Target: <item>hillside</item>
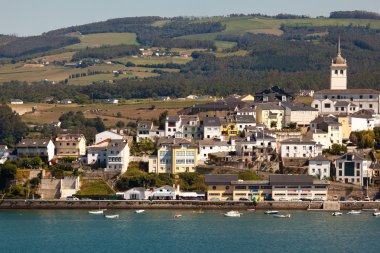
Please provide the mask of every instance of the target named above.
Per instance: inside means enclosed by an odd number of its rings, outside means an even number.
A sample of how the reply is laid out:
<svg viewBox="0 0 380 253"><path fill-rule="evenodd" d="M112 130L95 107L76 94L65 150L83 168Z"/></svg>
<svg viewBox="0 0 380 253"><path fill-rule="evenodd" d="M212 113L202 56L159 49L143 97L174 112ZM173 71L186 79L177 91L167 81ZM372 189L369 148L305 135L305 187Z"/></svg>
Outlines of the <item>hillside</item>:
<svg viewBox="0 0 380 253"><path fill-rule="evenodd" d="M49 86L51 82L60 83L65 86L46 87L38 97L56 96L63 93L70 94L74 97L102 99L112 97L127 98L145 98L164 95L183 97L192 94L226 95L232 93L251 93L271 85L279 85L294 89L304 88L319 89L328 86L329 64L335 53L335 45L339 35L342 40L342 50L349 63L349 87L360 87L377 88L380 80L380 21L375 14L367 16L360 13L352 18L345 13L338 13L337 18L309 18L294 16L232 15L228 17L201 18L197 19L179 18L166 19L158 17L122 18L50 31L40 36L11 39L0 47L0 61L4 63L0 67L1 99L6 100L17 97L32 101L34 92L32 87L21 85L23 89L16 91L17 83L6 84L14 80L40 83L31 85ZM36 42L39 46L33 47Z"/></svg>

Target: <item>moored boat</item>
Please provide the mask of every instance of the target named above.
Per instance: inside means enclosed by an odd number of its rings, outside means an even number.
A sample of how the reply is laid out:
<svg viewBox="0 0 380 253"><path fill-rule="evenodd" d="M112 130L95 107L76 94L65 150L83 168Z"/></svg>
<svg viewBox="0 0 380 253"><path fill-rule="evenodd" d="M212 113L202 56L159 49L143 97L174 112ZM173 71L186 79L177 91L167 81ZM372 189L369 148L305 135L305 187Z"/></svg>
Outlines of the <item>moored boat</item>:
<svg viewBox="0 0 380 253"><path fill-rule="evenodd" d="M347 213L348 214L357 215L363 213L359 210L352 210Z"/></svg>
<svg viewBox="0 0 380 253"><path fill-rule="evenodd" d="M268 210L264 212L266 213L264 214L278 214L279 212L280 211L272 210Z"/></svg>
<svg viewBox="0 0 380 253"><path fill-rule="evenodd" d="M88 211L89 214L96 214L97 215L105 213L104 212L104 210L91 210L93 211Z"/></svg>
<svg viewBox="0 0 380 253"><path fill-rule="evenodd" d="M174 218L181 218L183 216L181 214L178 214L174 215Z"/></svg>
<svg viewBox="0 0 380 253"><path fill-rule="evenodd" d="M241 215L242 214L237 211L230 211L224 214L225 217L240 217Z"/></svg>
<svg viewBox="0 0 380 253"><path fill-rule="evenodd" d="M376 212L379 210L376 208L368 208L366 209L362 209L362 211L371 211Z"/></svg>
<svg viewBox="0 0 380 253"><path fill-rule="evenodd" d="M248 212L254 212L256 210L254 209L247 209Z"/></svg>
<svg viewBox="0 0 380 253"><path fill-rule="evenodd" d="M116 215L105 215L105 218L110 219L115 219L119 218L119 214L114 214Z"/></svg>
<svg viewBox="0 0 380 253"><path fill-rule="evenodd" d="M334 212L333 211L332 216L340 216L343 214L340 212Z"/></svg>
<svg viewBox="0 0 380 253"><path fill-rule="evenodd" d="M280 218L291 218L291 215L289 214L283 215L285 214L274 214L273 217Z"/></svg>
<svg viewBox="0 0 380 253"><path fill-rule="evenodd" d="M145 212L145 210L135 210L135 213L139 213L137 214Z"/></svg>
<svg viewBox="0 0 380 253"><path fill-rule="evenodd" d="M380 216L380 212L378 211L379 212L375 212L374 211L373 216Z"/></svg>

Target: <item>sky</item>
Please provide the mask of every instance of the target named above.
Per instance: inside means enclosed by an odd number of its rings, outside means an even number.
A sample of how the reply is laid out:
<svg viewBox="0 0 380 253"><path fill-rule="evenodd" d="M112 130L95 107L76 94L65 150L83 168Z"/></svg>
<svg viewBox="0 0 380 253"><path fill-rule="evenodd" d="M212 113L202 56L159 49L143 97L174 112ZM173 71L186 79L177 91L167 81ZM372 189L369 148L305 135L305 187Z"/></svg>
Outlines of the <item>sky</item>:
<svg viewBox="0 0 380 253"><path fill-rule="evenodd" d="M137 16L160 16L164 17L181 16L208 16L227 15L233 13L261 13L271 15L275 15L280 13L299 14L309 15L313 17L318 16L328 16L331 11L344 10L365 10L380 13L380 0L268 0L0 0L0 34L16 34L20 36L37 35L50 30L71 26L84 24L113 18Z"/></svg>

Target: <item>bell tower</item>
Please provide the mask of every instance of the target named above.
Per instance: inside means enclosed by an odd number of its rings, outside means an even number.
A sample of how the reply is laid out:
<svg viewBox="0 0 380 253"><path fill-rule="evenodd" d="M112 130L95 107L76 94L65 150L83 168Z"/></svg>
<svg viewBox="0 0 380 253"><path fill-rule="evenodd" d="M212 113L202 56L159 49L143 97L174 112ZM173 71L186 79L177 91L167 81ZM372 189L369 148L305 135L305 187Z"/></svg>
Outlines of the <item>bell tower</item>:
<svg viewBox="0 0 380 253"><path fill-rule="evenodd" d="M348 68L346 59L344 59L341 55L340 41L340 37L339 36L337 47L337 55L336 57L332 59L331 70L331 74L330 89L332 90L336 90L347 89L347 68Z"/></svg>

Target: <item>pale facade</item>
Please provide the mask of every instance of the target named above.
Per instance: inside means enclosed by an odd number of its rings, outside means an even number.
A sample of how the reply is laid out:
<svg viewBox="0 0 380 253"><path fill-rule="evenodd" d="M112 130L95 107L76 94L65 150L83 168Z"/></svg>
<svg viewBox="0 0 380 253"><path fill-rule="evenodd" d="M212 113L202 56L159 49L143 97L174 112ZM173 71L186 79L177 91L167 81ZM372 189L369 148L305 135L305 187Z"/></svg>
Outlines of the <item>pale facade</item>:
<svg viewBox="0 0 380 253"><path fill-rule="evenodd" d="M284 158L312 158L317 156L321 154L322 152L322 147L314 141L310 140L290 139L281 142L281 157Z"/></svg>
<svg viewBox="0 0 380 253"><path fill-rule="evenodd" d="M58 134L57 138L55 140L56 156L59 158L67 157L78 158L85 155L86 153L86 140L83 134Z"/></svg>
<svg viewBox="0 0 380 253"><path fill-rule="evenodd" d="M360 185L364 186L366 182L371 180L373 172L374 171L370 168L371 162L367 160L358 154L354 153L348 153L335 160L336 174L335 173L336 180L346 183L351 183Z"/></svg>
<svg viewBox="0 0 380 253"><path fill-rule="evenodd" d="M330 177L330 173L331 161L323 156L318 156L309 160L308 174L314 176L315 176L319 179L323 179L328 178Z"/></svg>
<svg viewBox="0 0 380 253"><path fill-rule="evenodd" d="M275 104L271 104L267 103L269 104L261 104L257 106L256 111L256 123L263 124L269 129L281 129L283 124L284 118L284 111L283 107L280 106Z"/></svg>

